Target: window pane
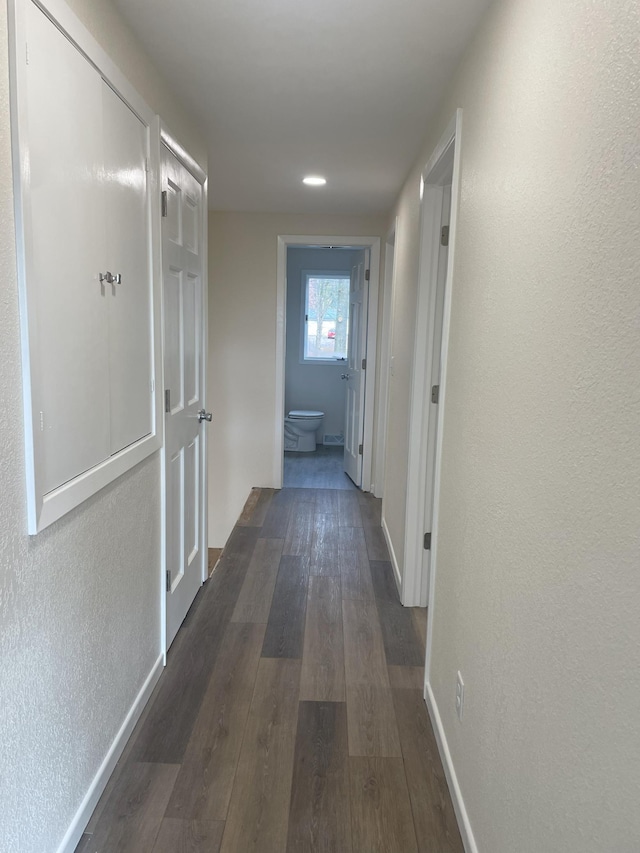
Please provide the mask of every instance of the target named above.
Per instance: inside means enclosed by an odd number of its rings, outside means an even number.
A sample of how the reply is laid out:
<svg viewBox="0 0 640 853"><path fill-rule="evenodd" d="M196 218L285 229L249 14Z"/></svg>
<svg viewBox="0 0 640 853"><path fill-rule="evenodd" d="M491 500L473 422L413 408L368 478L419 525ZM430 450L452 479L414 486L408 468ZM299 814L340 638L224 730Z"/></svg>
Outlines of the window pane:
<svg viewBox="0 0 640 853"><path fill-rule="evenodd" d="M347 357L348 343L350 277L336 276L307 275L306 279L304 359L343 359Z"/></svg>

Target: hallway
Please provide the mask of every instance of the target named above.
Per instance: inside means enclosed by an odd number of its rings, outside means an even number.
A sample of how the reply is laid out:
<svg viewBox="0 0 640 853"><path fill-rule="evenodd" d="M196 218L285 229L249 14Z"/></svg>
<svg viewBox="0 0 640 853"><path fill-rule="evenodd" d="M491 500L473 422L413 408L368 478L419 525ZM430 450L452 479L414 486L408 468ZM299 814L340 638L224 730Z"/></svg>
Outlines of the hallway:
<svg viewBox="0 0 640 853"><path fill-rule="evenodd" d="M77 848L77 853L136 853L322 851L365 853L460 853L462 846L437 749L422 696L425 631L424 611L404 609L399 603L380 523L380 501L358 491L286 488L280 491L254 489L209 582L202 588L168 656L168 665Z"/></svg>

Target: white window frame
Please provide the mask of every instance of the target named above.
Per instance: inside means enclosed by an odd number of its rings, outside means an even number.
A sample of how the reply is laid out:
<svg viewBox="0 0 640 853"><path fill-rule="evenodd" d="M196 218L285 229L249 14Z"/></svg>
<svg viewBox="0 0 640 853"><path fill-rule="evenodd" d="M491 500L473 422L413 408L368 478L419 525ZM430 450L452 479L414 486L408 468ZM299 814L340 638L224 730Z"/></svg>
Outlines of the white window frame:
<svg viewBox="0 0 640 853"><path fill-rule="evenodd" d="M28 534L37 534L158 450L163 443L161 339L161 314L159 276L160 225L159 186L159 153L160 125L157 117L98 43L63 0L12 0L9 4L11 107L11 123L14 181L14 197L23 374L23 396ZM28 162L29 152L25 75L26 9L29 2L34 3L71 42L117 94L124 100L147 128L149 180L148 201L151 233L150 248L152 323L151 335L152 363L150 376L152 399L152 427L148 435L48 493L44 493L39 463L38 426L39 413L34 408L38 378L34 370L35 343L29 329L29 316L35 316L34 292L29 287L29 260L26 248L32 241L29 221L30 191Z"/></svg>
<svg viewBox="0 0 640 853"><path fill-rule="evenodd" d="M346 362L346 358L339 358L335 357L327 358L317 358L305 356L306 328L307 322L306 318L307 312L307 298L308 282L309 278L344 278L351 279L351 271L337 270L302 270L301 277L301 302L300 321L301 325L300 344L300 363L306 365L331 365L335 366Z"/></svg>

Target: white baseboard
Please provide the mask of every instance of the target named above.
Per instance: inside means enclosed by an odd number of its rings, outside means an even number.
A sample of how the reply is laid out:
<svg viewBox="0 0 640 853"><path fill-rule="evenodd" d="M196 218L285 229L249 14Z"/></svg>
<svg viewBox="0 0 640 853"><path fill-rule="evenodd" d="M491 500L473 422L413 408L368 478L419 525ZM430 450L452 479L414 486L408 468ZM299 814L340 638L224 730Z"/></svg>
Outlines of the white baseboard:
<svg viewBox="0 0 640 853"><path fill-rule="evenodd" d="M58 848L57 853L74 853L74 852L85 829L134 728L144 709L156 684L160 677L163 667L163 655L158 658L129 711L103 761L65 835Z"/></svg>
<svg viewBox="0 0 640 853"><path fill-rule="evenodd" d="M462 795L436 701L430 683L426 682L424 696L433 727L440 756L444 769L465 851L469 853L479 853Z"/></svg>
<svg viewBox="0 0 640 853"><path fill-rule="evenodd" d="M385 519L382 518L381 524L389 553L399 596L401 597L402 593L401 589L402 585L402 580L395 552L389 531Z"/></svg>

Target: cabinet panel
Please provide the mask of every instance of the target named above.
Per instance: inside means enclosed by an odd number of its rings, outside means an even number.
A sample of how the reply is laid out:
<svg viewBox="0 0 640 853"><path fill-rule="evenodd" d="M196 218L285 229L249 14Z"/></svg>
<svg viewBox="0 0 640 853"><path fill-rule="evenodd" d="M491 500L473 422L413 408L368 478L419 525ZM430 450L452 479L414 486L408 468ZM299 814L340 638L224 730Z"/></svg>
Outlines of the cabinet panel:
<svg viewBox="0 0 640 853"><path fill-rule="evenodd" d="M104 202L106 237L106 265L110 272L119 274L121 281L108 285L109 374L110 378L110 453L114 453L152 432L152 393L150 383L152 368L151 289L146 158L147 154L147 129L132 111L106 84L102 83L104 162Z"/></svg>
<svg viewBox="0 0 640 853"><path fill-rule="evenodd" d="M35 421L42 412L36 450L42 493L47 493L101 462L109 453L108 376L106 306L107 295L97 276L104 267L104 218L100 194L103 172L101 158L102 110L100 77L62 33L32 4L27 4L28 64L26 69L30 191L29 210L31 224L26 249L27 273L37 309L31 319L32 387Z"/></svg>

